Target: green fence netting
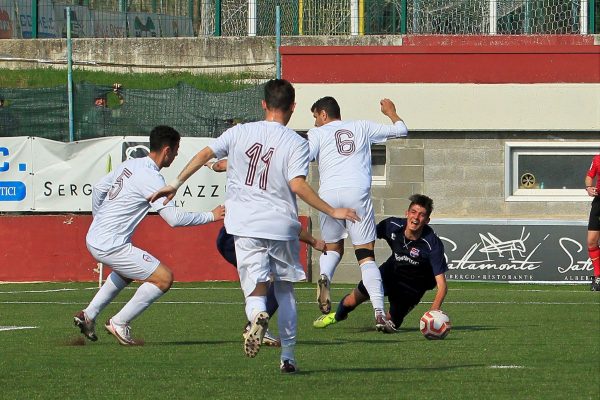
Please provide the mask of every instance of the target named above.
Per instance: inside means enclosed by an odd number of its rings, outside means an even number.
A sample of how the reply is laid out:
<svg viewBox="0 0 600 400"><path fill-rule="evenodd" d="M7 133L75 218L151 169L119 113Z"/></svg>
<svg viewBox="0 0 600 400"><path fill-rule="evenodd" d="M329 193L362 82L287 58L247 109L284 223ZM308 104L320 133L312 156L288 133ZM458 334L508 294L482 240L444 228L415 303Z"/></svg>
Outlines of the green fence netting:
<svg viewBox="0 0 600 400"><path fill-rule="evenodd" d="M182 83L173 88L156 90L117 88L84 83L74 85L73 103L74 107L74 140L80 140L106 136L147 135L154 126L163 124L172 126L184 136L207 137L217 137L225 130L239 122L257 121L263 118L263 111L260 105L264 89L262 84L234 92L220 93L208 93ZM37 136L59 141L69 141L68 99L66 85L52 88L24 89L0 89L0 97L3 101L0 110L0 136Z"/></svg>

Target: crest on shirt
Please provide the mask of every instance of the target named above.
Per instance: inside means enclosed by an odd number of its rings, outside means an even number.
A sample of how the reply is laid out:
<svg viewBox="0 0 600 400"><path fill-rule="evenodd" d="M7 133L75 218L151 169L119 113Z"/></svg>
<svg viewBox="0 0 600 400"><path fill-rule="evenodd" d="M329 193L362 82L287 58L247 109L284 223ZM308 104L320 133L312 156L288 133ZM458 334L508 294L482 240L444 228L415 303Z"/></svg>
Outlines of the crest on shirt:
<svg viewBox="0 0 600 400"><path fill-rule="evenodd" d="M414 258L418 257L420 253L420 250L418 248L412 247L410 250L410 256Z"/></svg>
<svg viewBox="0 0 600 400"><path fill-rule="evenodd" d="M147 262L152 262L152 258L151 256L147 254L143 254L142 258Z"/></svg>

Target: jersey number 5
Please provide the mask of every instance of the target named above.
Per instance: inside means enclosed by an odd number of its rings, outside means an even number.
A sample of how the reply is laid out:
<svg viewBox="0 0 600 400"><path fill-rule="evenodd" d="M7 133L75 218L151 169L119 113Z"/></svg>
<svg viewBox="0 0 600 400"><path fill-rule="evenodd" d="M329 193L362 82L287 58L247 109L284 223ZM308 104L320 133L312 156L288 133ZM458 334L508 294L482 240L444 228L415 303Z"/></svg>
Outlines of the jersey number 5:
<svg viewBox="0 0 600 400"><path fill-rule="evenodd" d="M132 174L133 173L126 168L124 168L122 172L115 181L112 186L108 194L109 200L111 200L115 198L123 188L124 180L125 178L129 178Z"/></svg>
<svg viewBox="0 0 600 400"><path fill-rule="evenodd" d="M263 150L263 145L259 143L255 143L244 153L250 158L248 171L246 177L245 184L249 186L253 186L259 162L262 161L265 165L265 166L260 173L259 180L259 189L266 190L268 174L271 160L275 149L270 147L263 156L262 152Z"/></svg>

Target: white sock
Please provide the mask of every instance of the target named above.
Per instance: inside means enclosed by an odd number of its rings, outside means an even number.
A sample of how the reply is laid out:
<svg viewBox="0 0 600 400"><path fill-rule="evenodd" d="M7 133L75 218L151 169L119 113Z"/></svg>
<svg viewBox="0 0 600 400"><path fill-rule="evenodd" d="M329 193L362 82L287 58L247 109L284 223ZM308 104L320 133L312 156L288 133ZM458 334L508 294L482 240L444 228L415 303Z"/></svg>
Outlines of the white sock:
<svg viewBox="0 0 600 400"><path fill-rule="evenodd" d="M83 310L88 319L95 320L98 315L120 292L124 288L129 284L115 272L111 272L104 283L98 291L86 309Z"/></svg>
<svg viewBox="0 0 600 400"><path fill-rule="evenodd" d="M266 311L266 296L250 296L246 297L245 310L248 321L252 322L257 314L260 312Z"/></svg>
<svg viewBox="0 0 600 400"><path fill-rule="evenodd" d="M296 302L293 283L284 281L274 281L275 295L279 304L278 315L278 326L282 349L281 355L281 359L295 360L294 355L297 333L297 313Z"/></svg>
<svg viewBox="0 0 600 400"><path fill-rule="evenodd" d="M377 265L374 261L367 261L360 266L363 283L369 294L371 302L375 311L384 311L384 294L381 275Z"/></svg>
<svg viewBox="0 0 600 400"><path fill-rule="evenodd" d="M320 270L320 274L325 274L328 278L330 282L331 282L336 269L339 264L341 258L339 253L335 251L327 251L326 254L321 254L319 261Z"/></svg>
<svg viewBox="0 0 600 400"><path fill-rule="evenodd" d="M113 322L119 325L130 323L152 304L155 301L165 293L155 285L149 282L144 282L137 290L134 295L116 315L112 317Z"/></svg>

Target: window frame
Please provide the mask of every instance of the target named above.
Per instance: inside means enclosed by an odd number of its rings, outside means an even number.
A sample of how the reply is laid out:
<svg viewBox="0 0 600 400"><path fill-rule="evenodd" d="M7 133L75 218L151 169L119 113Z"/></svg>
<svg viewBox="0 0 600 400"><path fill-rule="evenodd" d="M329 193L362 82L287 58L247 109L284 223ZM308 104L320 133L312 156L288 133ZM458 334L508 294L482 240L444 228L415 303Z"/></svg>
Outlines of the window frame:
<svg viewBox="0 0 600 400"><path fill-rule="evenodd" d="M590 198L585 190L583 183L585 176L585 171L576 172L582 174L573 179L581 179L581 189L519 189L516 185L519 179L518 174L518 159L520 155L530 155L534 154L545 155L589 155L590 163L594 155L598 154L600 150L600 142L533 142L510 141L505 142L504 183L505 202L529 202L533 201L560 202L589 202Z"/></svg>
<svg viewBox="0 0 600 400"><path fill-rule="evenodd" d="M372 172L371 181L372 185L377 186L385 186L387 183L387 165L388 161L387 146L383 143L379 144L373 144L371 147L371 168ZM373 153L377 148L377 150L381 149L383 150L383 154L385 158L383 165L382 163L383 169L383 175L375 175L373 172L374 160Z"/></svg>

